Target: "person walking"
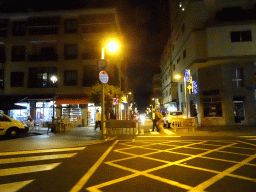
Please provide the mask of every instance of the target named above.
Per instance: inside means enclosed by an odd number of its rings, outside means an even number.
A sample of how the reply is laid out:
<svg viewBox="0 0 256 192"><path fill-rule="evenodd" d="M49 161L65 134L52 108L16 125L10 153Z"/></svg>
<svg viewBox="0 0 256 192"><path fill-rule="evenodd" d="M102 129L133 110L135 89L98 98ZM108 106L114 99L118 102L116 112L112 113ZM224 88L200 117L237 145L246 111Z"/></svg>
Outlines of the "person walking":
<svg viewBox="0 0 256 192"><path fill-rule="evenodd" d="M156 117L156 121L157 119L156 125L158 129L158 132L164 132L163 123L163 116L160 111L161 110L157 110Z"/></svg>
<svg viewBox="0 0 256 192"><path fill-rule="evenodd" d="M97 111L96 109L96 113L95 126L95 131L99 125L100 129L101 131L101 114L98 109Z"/></svg>
<svg viewBox="0 0 256 192"><path fill-rule="evenodd" d="M155 111L153 111L152 114L153 127L152 132L156 131L155 130L159 132L159 128L157 126L157 119Z"/></svg>

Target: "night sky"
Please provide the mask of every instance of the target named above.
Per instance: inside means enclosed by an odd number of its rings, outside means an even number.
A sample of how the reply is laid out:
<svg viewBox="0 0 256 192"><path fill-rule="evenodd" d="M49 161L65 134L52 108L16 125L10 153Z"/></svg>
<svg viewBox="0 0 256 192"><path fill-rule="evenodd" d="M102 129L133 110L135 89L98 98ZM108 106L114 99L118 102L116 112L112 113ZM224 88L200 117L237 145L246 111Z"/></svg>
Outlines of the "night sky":
<svg viewBox="0 0 256 192"><path fill-rule="evenodd" d="M169 12L169 7L168 0L90 0L85 0L59 1L59 4L55 3L51 0L38 1L18 0L0 0L0 12L13 12L19 10L26 11L28 10L33 11L50 11L57 10L89 8L106 7L110 7L117 6L121 12L120 16L121 28L124 35L124 45L122 46L124 51L124 64L126 64L128 69L128 84L131 90L134 94L135 101L138 105L139 111L143 112L150 103L152 92L152 83L153 75L160 73L160 59L164 48L170 35Z"/></svg>

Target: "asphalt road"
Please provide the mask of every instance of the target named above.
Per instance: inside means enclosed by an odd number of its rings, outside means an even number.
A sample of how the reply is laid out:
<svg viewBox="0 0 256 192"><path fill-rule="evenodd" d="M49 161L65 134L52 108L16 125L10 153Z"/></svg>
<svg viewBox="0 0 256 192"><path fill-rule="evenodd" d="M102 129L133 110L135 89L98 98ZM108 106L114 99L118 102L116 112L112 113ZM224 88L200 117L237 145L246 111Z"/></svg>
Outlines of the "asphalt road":
<svg viewBox="0 0 256 192"><path fill-rule="evenodd" d="M134 143L130 137L120 137L110 141L92 145L77 145L82 143L80 141L76 145L74 136L78 133L69 133L73 139L68 139L67 135L49 136L44 138L40 136L25 137L12 140L0 140L0 191L6 191L10 192L19 191L26 192L30 191L55 192L102 191L193 191L230 191L256 191L256 143L255 136L250 135L220 136L216 135L206 136L198 136L188 135L182 136L175 133L168 136L162 136L149 132L150 124L142 126L146 133L140 137L136 137ZM37 139L45 141L40 144L46 146L37 148L28 143ZM58 146L46 145L47 141L56 143L58 142L65 143ZM13 146L7 150L2 147L8 144ZM71 142L70 147L67 142ZM16 149L12 148L17 145Z"/></svg>

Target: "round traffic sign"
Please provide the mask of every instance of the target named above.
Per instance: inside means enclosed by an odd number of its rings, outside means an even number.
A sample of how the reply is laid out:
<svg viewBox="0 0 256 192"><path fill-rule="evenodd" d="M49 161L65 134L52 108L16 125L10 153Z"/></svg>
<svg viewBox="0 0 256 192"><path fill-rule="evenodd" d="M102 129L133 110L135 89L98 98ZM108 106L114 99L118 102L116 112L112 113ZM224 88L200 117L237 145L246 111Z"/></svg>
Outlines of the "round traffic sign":
<svg viewBox="0 0 256 192"><path fill-rule="evenodd" d="M107 83L109 79L109 77L107 73L108 72L102 71L99 73L99 78L102 83Z"/></svg>

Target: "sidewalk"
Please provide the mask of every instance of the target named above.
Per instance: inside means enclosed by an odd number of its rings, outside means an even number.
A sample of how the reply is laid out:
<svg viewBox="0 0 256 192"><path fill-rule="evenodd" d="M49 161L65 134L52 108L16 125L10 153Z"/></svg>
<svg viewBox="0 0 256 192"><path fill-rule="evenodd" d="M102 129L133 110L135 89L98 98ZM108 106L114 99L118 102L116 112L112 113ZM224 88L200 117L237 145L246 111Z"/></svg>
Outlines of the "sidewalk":
<svg viewBox="0 0 256 192"><path fill-rule="evenodd" d="M113 139L115 138L107 138L107 140L103 140L101 135L101 131L98 127L95 131L94 129L94 125L90 125L92 126L80 127L76 127L72 128L68 131L55 133L51 132L51 128L48 133L48 127L38 127L30 128L29 132L27 133L31 136L32 135L37 136L40 138L47 138L50 140L52 140L60 142L64 142L68 141L69 144L73 143L73 144L77 143L78 144L85 145L92 144L96 144L108 141Z"/></svg>

